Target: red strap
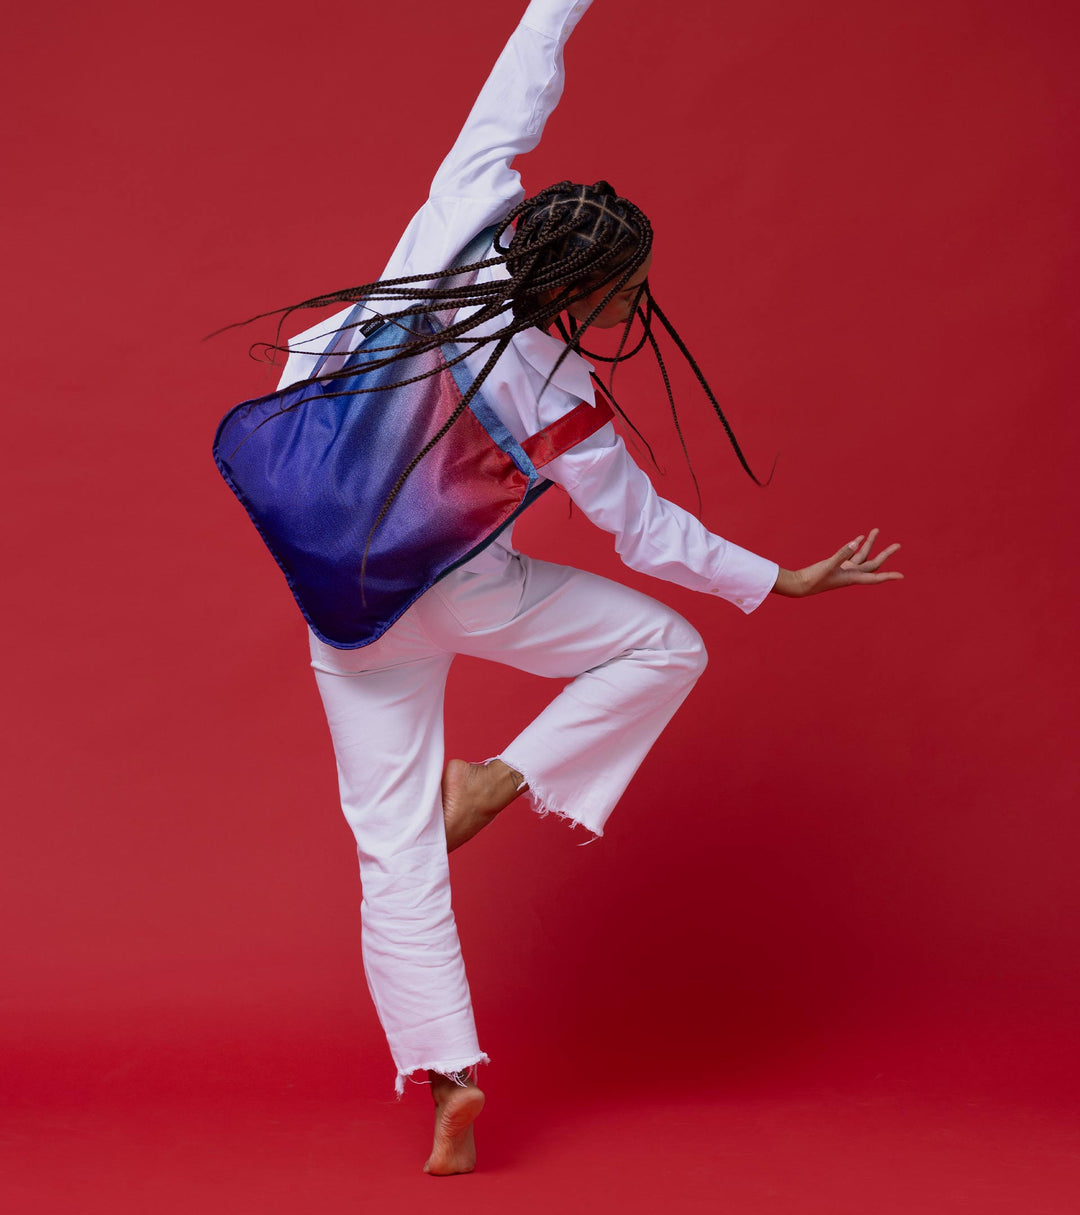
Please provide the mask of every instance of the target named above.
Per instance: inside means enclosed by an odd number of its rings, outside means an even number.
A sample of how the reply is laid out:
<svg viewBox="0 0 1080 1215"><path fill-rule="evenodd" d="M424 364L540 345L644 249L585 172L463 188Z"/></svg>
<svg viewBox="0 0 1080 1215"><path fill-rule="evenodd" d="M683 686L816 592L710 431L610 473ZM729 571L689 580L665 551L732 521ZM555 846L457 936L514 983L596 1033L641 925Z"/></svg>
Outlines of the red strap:
<svg viewBox="0 0 1080 1215"><path fill-rule="evenodd" d="M613 413L606 399L597 396L595 406L583 401L572 410L522 442L521 446L536 468L542 467L594 433L613 418Z"/></svg>

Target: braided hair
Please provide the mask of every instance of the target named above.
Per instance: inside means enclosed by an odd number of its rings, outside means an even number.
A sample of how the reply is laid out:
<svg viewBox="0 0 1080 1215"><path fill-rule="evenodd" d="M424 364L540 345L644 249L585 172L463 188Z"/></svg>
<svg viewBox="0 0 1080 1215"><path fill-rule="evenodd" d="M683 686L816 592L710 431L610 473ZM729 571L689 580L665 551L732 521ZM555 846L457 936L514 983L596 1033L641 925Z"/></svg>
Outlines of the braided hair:
<svg viewBox="0 0 1080 1215"><path fill-rule="evenodd" d="M367 543L413 470L460 417L515 334L531 327L557 328L566 345L548 376L548 382L571 350L612 366L607 385L593 379L651 454L652 450L612 395L614 370L648 343L660 369L679 438L693 479L700 511L701 495L678 418L669 376L652 328L654 316L672 338L709 399L745 472L759 485L705 377L683 341L651 295L647 280L640 283L614 357L583 350L581 337L642 266L652 250L652 227L646 215L604 180L589 185L559 182L515 206L493 232L493 256L427 273L379 280L321 295L235 323L241 325L278 315L276 340L253 344L250 352L272 361L290 349L280 336L292 313L336 304L361 303L369 317L348 321L335 332L334 347L353 328L381 327L388 320L403 335L402 340L366 347L362 369L354 364L322 372L291 387L312 387L312 396L336 396L334 380L406 361L449 342L459 345L460 353L446 360L450 366L488 345L492 352L447 420L401 473L382 504ZM424 372L375 389L349 389L348 394L404 386L442 369L430 367ZM568 308L602 291L600 301L580 320ZM642 322L643 336L630 352L625 350L635 315ZM476 281L480 271L502 266L507 275Z"/></svg>

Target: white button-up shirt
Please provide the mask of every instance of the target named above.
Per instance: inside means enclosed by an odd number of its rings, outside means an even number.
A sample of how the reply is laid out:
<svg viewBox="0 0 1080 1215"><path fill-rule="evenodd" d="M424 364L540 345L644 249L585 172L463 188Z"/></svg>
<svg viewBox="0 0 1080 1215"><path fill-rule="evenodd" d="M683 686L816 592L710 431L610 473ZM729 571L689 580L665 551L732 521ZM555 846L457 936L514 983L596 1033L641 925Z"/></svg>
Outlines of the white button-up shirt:
<svg viewBox="0 0 1080 1215"><path fill-rule="evenodd" d="M435 176L428 200L409 223L381 277L386 278L436 272L452 264L461 250L483 230L501 221L525 196L513 159L537 146L546 121L562 94L564 44L591 0L532 0L494 67L452 149ZM632 568L694 590L719 595L749 613L761 603L776 581L779 566L710 532L693 515L658 495L645 471L636 463L610 423L544 468L543 475L561 486L591 522L612 534L621 559ZM483 383L483 396L519 442L584 401L595 404L589 363L572 351L544 387L551 369L565 345L534 327L517 334ZM322 370L332 370L361 338L358 328L334 335L348 315L348 308L292 339L281 388L312 375L319 357L333 350ZM512 529L508 529L470 563L470 569L495 569L512 554ZM475 374L490 354L490 346L473 352L466 361ZM508 276L502 265L479 272L480 280Z"/></svg>

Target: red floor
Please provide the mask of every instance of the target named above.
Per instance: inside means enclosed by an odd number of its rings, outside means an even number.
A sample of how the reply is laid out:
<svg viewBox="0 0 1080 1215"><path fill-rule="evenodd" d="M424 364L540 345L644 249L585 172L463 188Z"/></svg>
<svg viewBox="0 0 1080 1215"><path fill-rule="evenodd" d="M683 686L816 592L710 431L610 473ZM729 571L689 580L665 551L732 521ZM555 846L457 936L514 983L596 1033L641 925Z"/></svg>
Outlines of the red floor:
<svg viewBox="0 0 1080 1215"><path fill-rule="evenodd" d="M0 1140L4 1215L230 1212L287 1215L426 1211L436 1199L444 1210L497 1212L722 1211L740 1215L1075 1215L1080 1208L1080 1139L1073 1081L1054 1082L1055 1059L1076 1056L1036 1033L951 1027L916 1017L839 1039L782 1066L763 1059L727 1080L653 1056L621 1070L607 1057L588 1075L559 1074L557 1040L543 1045L550 1067L528 1077L524 1059L505 1059L482 1077L490 1100L478 1128L480 1167L471 1177L432 1180L420 1172L430 1125L426 1091L411 1089L401 1104L392 1101L387 1061L352 1058L347 1041L321 1041L259 1057L219 1042L203 1044L92 1045L23 1060Z"/></svg>

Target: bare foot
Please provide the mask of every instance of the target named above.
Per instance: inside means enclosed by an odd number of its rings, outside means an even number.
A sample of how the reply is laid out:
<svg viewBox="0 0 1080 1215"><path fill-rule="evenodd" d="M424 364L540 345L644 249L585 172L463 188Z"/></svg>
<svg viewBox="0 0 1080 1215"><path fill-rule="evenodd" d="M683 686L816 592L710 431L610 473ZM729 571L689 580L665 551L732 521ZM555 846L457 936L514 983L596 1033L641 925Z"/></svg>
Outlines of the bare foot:
<svg viewBox="0 0 1080 1215"><path fill-rule="evenodd" d="M485 1097L469 1075L464 1086L438 1073L428 1071L435 1106L435 1127L432 1153L424 1166L424 1171L436 1177L472 1172L475 1166L476 1158L473 1123L483 1108Z"/></svg>
<svg viewBox="0 0 1080 1215"><path fill-rule="evenodd" d="M457 759L448 761L442 783L443 809L448 851L452 851L470 839L491 822L497 814L519 795L522 776L497 758L485 765L470 763Z"/></svg>

